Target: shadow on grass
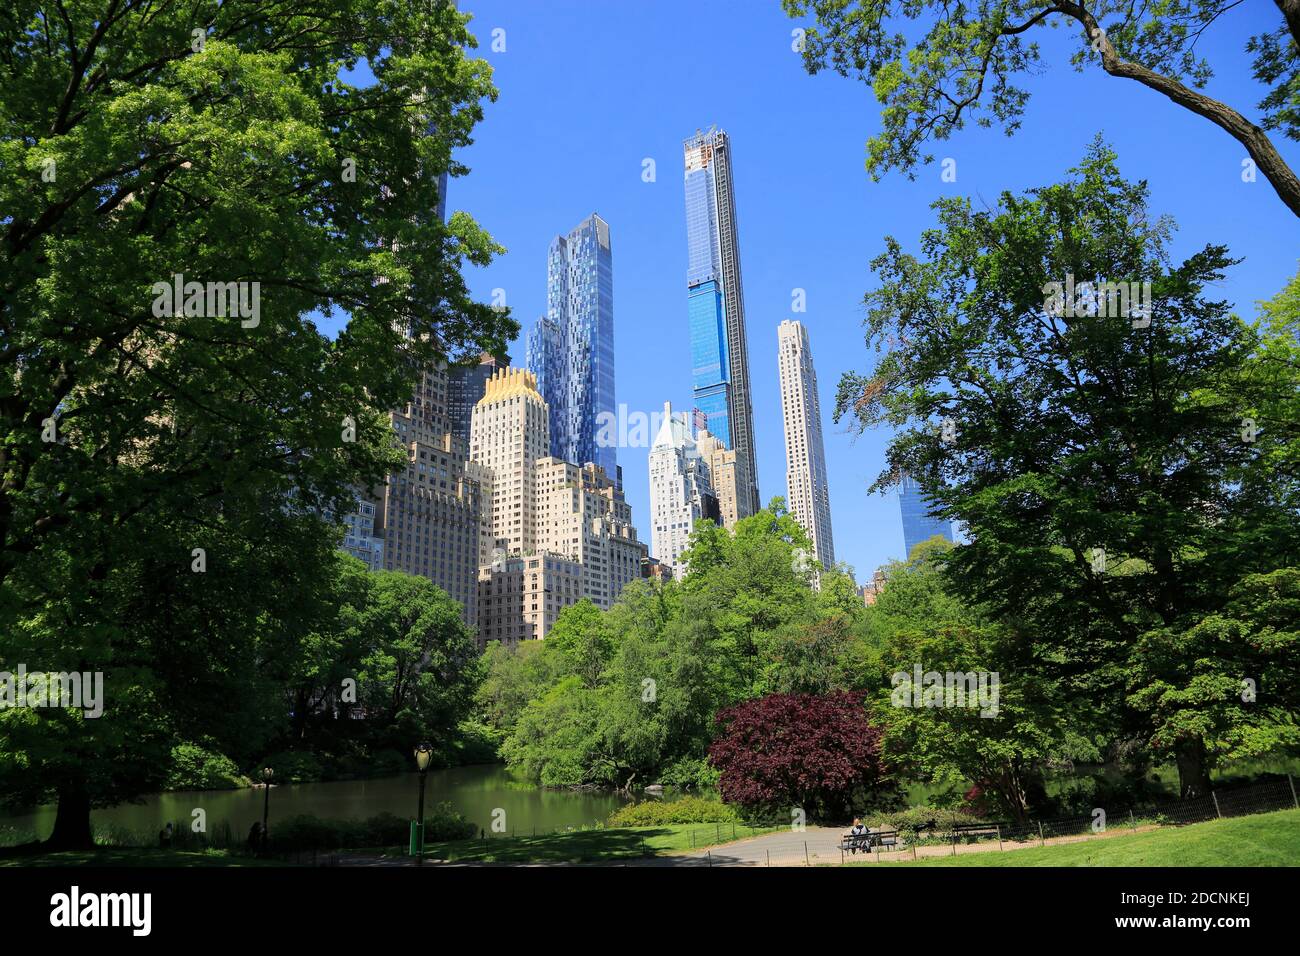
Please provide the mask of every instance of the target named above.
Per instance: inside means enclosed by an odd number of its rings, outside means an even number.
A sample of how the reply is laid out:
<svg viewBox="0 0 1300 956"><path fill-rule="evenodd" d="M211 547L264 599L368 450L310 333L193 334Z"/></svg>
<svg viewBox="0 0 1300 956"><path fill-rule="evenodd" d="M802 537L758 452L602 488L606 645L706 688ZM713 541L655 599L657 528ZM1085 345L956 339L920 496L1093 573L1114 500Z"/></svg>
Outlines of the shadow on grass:
<svg viewBox="0 0 1300 956"><path fill-rule="evenodd" d="M425 851L426 859L450 862L553 863L604 862L653 856L664 850L674 849L676 833L672 828L650 828L624 829L609 828L567 832L529 837L500 837L428 844Z"/></svg>
<svg viewBox="0 0 1300 956"><path fill-rule="evenodd" d="M224 851L193 852L152 848L99 846L91 850L46 851L41 843L0 848L0 867L112 867L187 868L292 866L294 863L270 859L266 860L230 854Z"/></svg>

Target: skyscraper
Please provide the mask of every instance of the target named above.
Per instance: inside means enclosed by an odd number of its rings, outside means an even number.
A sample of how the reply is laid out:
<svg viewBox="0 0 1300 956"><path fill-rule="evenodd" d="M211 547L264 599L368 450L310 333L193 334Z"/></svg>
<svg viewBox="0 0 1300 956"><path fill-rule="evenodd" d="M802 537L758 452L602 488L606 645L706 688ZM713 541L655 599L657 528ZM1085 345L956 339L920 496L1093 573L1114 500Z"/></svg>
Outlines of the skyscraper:
<svg viewBox="0 0 1300 956"><path fill-rule="evenodd" d="M695 439L698 453L707 465L712 491L718 506L718 520L727 530L733 530L740 516L738 506L739 498L736 471L736 450L726 448L722 441L701 426L697 428Z"/></svg>
<svg viewBox="0 0 1300 956"><path fill-rule="evenodd" d="M389 413L397 443L406 451L407 462L374 491L373 536L381 539L383 568L429 578L463 606L465 620L473 626L477 619L476 571L488 546L486 474L468 458L467 444L450 433L446 415L447 377L445 365L440 364L424 369L409 404Z"/></svg>
<svg viewBox="0 0 1300 956"><path fill-rule="evenodd" d="M626 584L640 577L642 559L648 555L646 545L638 540L629 505L623 494L599 466L589 463L582 466L548 457L535 462L538 550L568 557L582 567L580 595L606 611L617 598Z"/></svg>
<svg viewBox="0 0 1300 956"><path fill-rule="evenodd" d="M501 369L490 377L483 397L474 406L469 457L486 471L489 494L485 490L483 507L488 515L492 548L504 555L528 555L537 548L537 508L534 472L537 460L546 456L548 447L547 410L532 374L521 369Z"/></svg>
<svg viewBox="0 0 1300 956"><path fill-rule="evenodd" d="M479 641L543 639L562 609L586 597L603 609L609 608L627 583L640 577L646 546L639 541L624 495L598 464L578 465L549 456L548 411L531 372L507 368L493 374L473 411L471 453L482 474L484 510L490 514L490 532L494 550L478 569Z"/></svg>
<svg viewBox="0 0 1300 956"><path fill-rule="evenodd" d="M940 518L932 517L929 513L935 505L924 495L916 480L906 473L902 477L899 494L905 545L909 557L914 545L939 535L950 541L954 540L951 523Z"/></svg>
<svg viewBox="0 0 1300 956"><path fill-rule="evenodd" d="M652 519L652 548L656 559L672 567L675 576L680 580L687 571L680 557L687 547L695 522L703 517L718 520L717 503L712 491L707 461L700 455L685 414L673 415L670 403L665 403L663 421L649 456L650 492Z"/></svg>
<svg viewBox="0 0 1300 956"><path fill-rule="evenodd" d="M708 430L736 452L740 518L756 512L762 506L757 488L746 331L729 138L725 132L712 128L684 141L685 191L688 256L687 295L693 370L694 404L708 415Z"/></svg>
<svg viewBox="0 0 1300 956"><path fill-rule="evenodd" d="M448 367L447 400L447 414L451 432L457 437L468 443L470 439L472 416L475 405L485 394L488 380L497 372L509 366L509 355L502 361L489 354L484 353L476 365L456 365Z"/></svg>
<svg viewBox="0 0 1300 956"><path fill-rule="evenodd" d="M598 420L602 412L611 417L615 414L612 259L609 225L594 213L565 236L557 236L551 243L548 256L547 281L548 311L529 332L526 348L526 366L536 377L538 389L550 409L550 452L553 457L580 465L590 462L598 465L620 485L615 446L597 444Z"/></svg>
<svg viewBox="0 0 1300 956"><path fill-rule="evenodd" d="M816 375L806 328L799 321L783 320L778 327L778 358L785 438L789 507L792 515L810 538L815 558L827 569L833 567L835 561L830 512L828 483L821 424L821 416Z"/></svg>

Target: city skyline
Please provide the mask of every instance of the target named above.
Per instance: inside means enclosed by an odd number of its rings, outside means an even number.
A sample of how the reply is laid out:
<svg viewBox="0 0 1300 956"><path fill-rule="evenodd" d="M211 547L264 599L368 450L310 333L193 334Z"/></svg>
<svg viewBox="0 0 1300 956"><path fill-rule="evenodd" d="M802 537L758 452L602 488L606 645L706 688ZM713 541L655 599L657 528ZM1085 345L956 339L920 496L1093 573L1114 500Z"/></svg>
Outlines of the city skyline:
<svg viewBox="0 0 1300 956"><path fill-rule="evenodd" d="M827 466L836 488L837 557L866 581L875 567L906 556L897 490L871 495L868 488L884 469L889 428L858 436L830 418L836 384L845 371L870 372L875 355L864 343L862 294L876 283L870 264L892 234L907 251L917 251L919 233L933 224L936 197L971 197L975 205L1067 173L1096 134L1096 124L1059 124L1081 101L1113 98L1114 81L1099 72L1048 71L1028 108L1025 126L1009 141L972 127L944 143L940 157L955 160L954 175L944 179L940 163L921 169L915 182L898 173L874 183L863 169L864 143L875 122L858 86L829 76L809 77L790 45L791 22L774 6L737 19L726 4L704 1L656 11L626 8L593 18L583 3L560 0L542 10L496 0L480 0L471 26L503 92L475 131L475 143L457 155L474 172L450 180L448 209L469 211L509 251L487 267L467 269L467 280L478 300L491 303L502 289L521 329L513 354L547 306L538 264L557 228L598 209L619 234L617 404L651 416L670 397L675 408L690 410L692 391L681 278L687 268L680 159L683 134L716 121L743 152L734 171L744 233L745 300L756 331L749 345L753 369L770 369L777 361L774 329L783 318L798 318L817 340ZM1292 273L1300 229L1265 182L1243 183L1240 148L1229 136L1143 90L1111 103L1103 130L1130 176L1150 181L1152 208L1174 216L1181 227L1171 238L1171 255L1190 256L1211 234L1244 258L1224 278L1220 293L1245 317ZM774 375L758 374L751 382L762 503L785 488L778 381ZM557 111L551 81L578 48L588 52L603 81L588 88L584 109ZM1264 18L1242 9L1200 40L1208 55L1233 60ZM636 515L649 515L648 447L619 449L625 493ZM1258 88L1247 72L1225 71L1213 79L1210 90L1225 101L1250 102ZM1171 171L1163 148L1174 140L1205 162ZM1068 58L1069 37L1046 34L1053 55ZM493 29L509 35L508 53L491 49ZM1231 203L1204 203L1196 197L1228 189ZM621 55L627 35L639 36L637 56ZM699 27L684 34L672 26L685 16ZM341 327L343 316L321 322L327 331ZM805 295L800 310L791 305L797 289Z"/></svg>

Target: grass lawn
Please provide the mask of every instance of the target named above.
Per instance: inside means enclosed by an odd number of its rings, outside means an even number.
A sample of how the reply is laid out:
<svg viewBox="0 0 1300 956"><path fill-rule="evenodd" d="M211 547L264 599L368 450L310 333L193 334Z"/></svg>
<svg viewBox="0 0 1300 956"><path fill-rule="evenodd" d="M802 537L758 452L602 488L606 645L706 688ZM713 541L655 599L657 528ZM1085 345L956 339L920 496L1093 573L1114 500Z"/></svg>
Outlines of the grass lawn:
<svg viewBox="0 0 1300 956"><path fill-rule="evenodd" d="M1300 866L1300 811L1294 809L1083 841L1078 843L1012 850L976 852L899 863L851 865L917 866L1041 866L1048 867L1091 866L1137 867L1147 866L1223 867L1228 866Z"/></svg>
<svg viewBox="0 0 1300 956"><path fill-rule="evenodd" d="M0 867L70 867L85 866L124 867L258 867L293 865L288 863L271 860L262 860L230 854L223 850L197 852L131 847L106 847L88 851L70 851L35 853L0 850Z"/></svg>
<svg viewBox="0 0 1300 956"><path fill-rule="evenodd" d="M527 837L496 836L480 839L426 844L426 858L450 861L507 862L599 862L630 858L661 855L713 846L770 832L772 828L757 828L728 824L683 824L639 827L591 829ZM388 855L396 855L397 851L389 850Z"/></svg>

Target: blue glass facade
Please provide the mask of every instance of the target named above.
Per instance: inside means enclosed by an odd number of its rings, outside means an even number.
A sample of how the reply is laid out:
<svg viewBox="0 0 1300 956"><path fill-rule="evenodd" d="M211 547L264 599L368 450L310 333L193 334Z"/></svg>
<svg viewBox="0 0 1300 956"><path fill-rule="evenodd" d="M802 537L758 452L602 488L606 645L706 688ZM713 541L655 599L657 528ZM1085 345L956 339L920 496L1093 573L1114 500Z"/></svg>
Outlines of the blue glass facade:
<svg viewBox="0 0 1300 956"><path fill-rule="evenodd" d="M951 523L942 519L930 516L933 505L912 477L905 474L900 485L899 495L905 546L908 556L917 544L939 535L950 541L954 540Z"/></svg>
<svg viewBox="0 0 1300 956"><path fill-rule="evenodd" d="M540 393L549 405L551 455L579 465L591 462L601 466L611 480L619 481L615 446L601 447L596 442L600 414L615 414L612 257L608 224L595 213L565 236L556 236L549 249L547 275L548 311L529 333L526 349L526 365L536 376Z"/></svg>
<svg viewBox="0 0 1300 956"><path fill-rule="evenodd" d="M761 507L757 486L745 321L731 164L731 147L726 133L712 128L684 141L688 308L695 406L708 414L708 430L737 452L739 516L747 516Z"/></svg>
<svg viewBox="0 0 1300 956"><path fill-rule="evenodd" d="M710 280L688 290L688 314L692 360L692 380L696 407L707 414L707 427L710 432L731 448L730 416L727 406L727 394L729 362L723 300L718 282Z"/></svg>

